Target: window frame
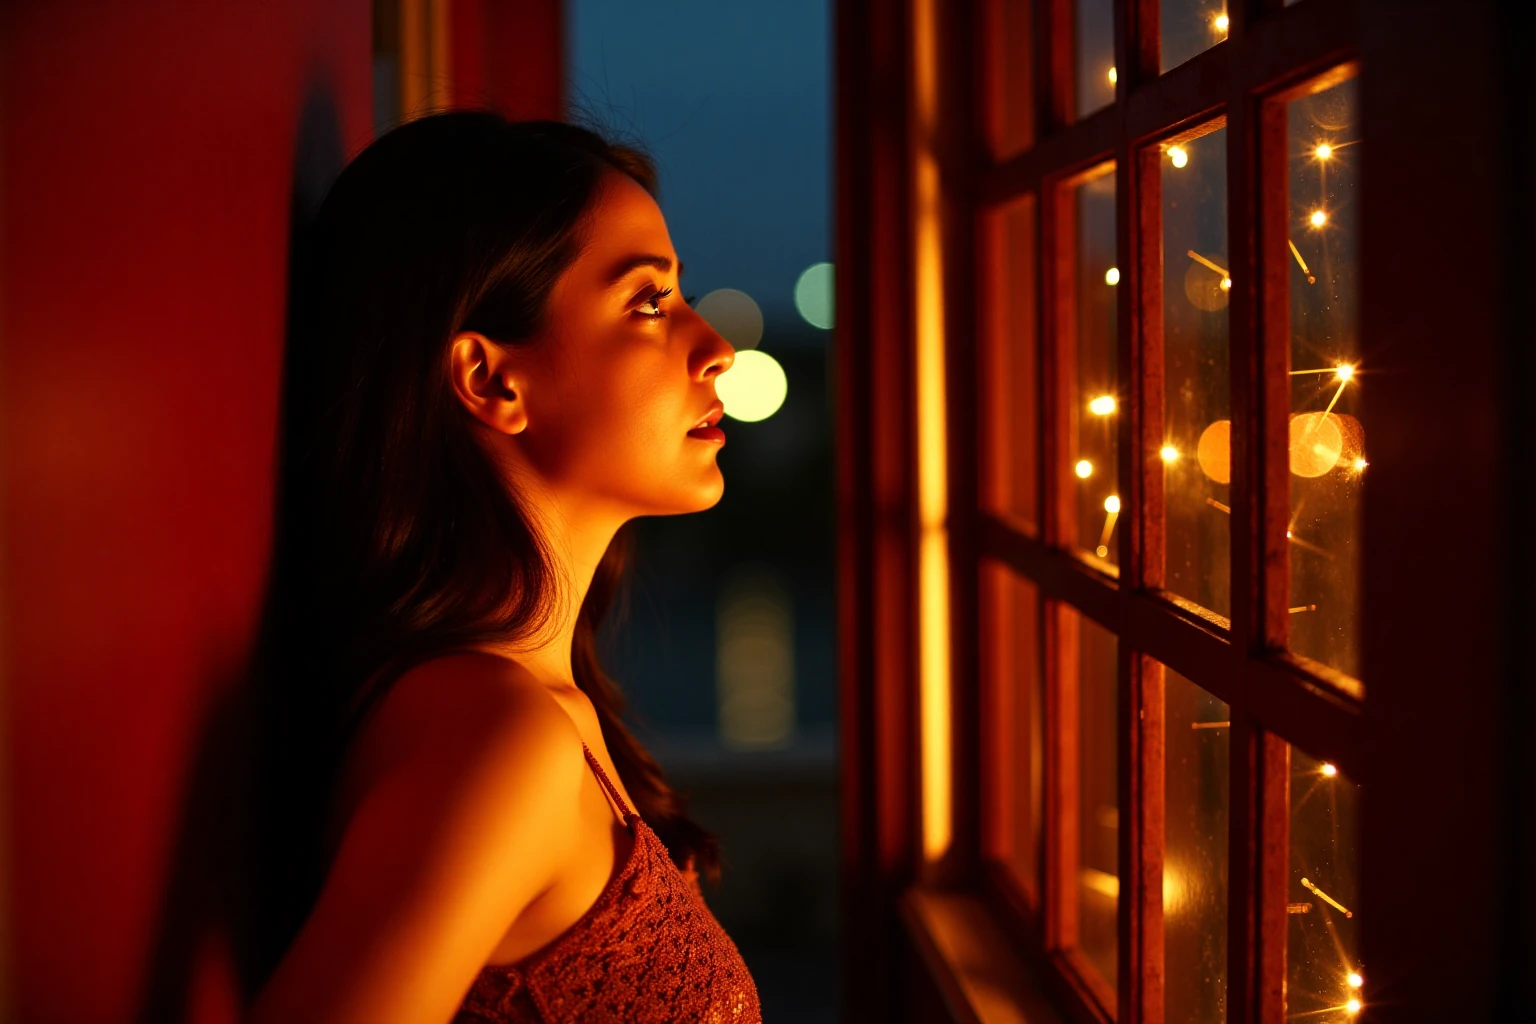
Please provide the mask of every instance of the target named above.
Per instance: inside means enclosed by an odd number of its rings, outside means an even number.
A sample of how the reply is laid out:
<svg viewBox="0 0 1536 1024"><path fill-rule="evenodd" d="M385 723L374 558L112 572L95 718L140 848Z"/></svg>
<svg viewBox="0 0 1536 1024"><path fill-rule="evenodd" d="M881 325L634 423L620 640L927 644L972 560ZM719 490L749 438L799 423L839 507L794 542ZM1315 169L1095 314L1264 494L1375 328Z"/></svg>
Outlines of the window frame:
<svg viewBox="0 0 1536 1024"><path fill-rule="evenodd" d="M1426 0L1234 1L1227 40L1160 75L1156 0L1116 3L1116 102L1073 123L1070 0L1040 0L1036 7L1035 145L996 164L982 143L991 85L982 71L998 0L949 4L935 21L929 0L844 0L838 6L838 330L843 763L849 993L875 1019L901 1019L901 987L875 983L910 961L910 944L891 936L891 907L902 899L907 932L931 910L925 892L969 892L1009 932L1014 950L1073 1018L1101 1022L1109 1011L1062 945L1060 848L1047 837L1045 880L1058 897L1034 906L983 851L996 739L980 724L990 699L978 568L984 558L1006 565L1038 586L1045 608L1068 604L1121 638L1121 805L1130 812L1122 830L1119 1021L1162 1020L1160 949L1126 942L1160 906L1156 860L1137 836L1161 828L1161 778L1148 751L1160 698L1152 662L1164 664L1227 703L1232 713L1228 1020L1283 1020L1289 744L1332 763L1364 786L1362 893L1378 929L1364 934L1372 974L1468 1013L1467 984L1491 980L1495 960L1448 956L1425 922L1493 936L1498 875L1453 908L1399 908L1389 881L1410 876L1392 857L1426 868L1456 849L1452 842L1424 839L1411 854L1388 849L1393 830L1410 830L1425 794L1467 794L1422 768L1422 739L1404 735L1405 724L1435 725L1442 701L1433 671L1472 671L1487 682L1463 701L1488 726L1516 673L1503 640L1514 630L1512 570L1483 552L1419 569L1413 583L1473 589L1469 598L1432 616L1413 605L1403 571L1388 561L1414 535L1387 510L1437 508L1460 528L1504 530L1494 474L1457 481L1487 504L1450 509L1431 495L1444 469L1400 452L1401 466L1374 474L1364 514L1363 644L1372 679L1400 675L1364 703L1350 679L1283 651L1287 599L1283 536L1288 488L1285 315L1285 100L1327 76L1376 69L1361 80L1365 108L1381 111L1403 94L1442 117L1469 105L1519 114L1474 43L1499 53L1495 4L1479 0L1460 13L1455 36L1466 44L1430 72L1421 55L1441 40L1443 12ZM1157 367L1137 340L1160 331L1159 281L1142 270L1159 245L1156 160L1144 148L1225 116L1233 292L1229 306L1234 447L1231 632L1157 587L1158 526L1139 515L1119 534L1121 578L1113 582L1058 545L1062 512L1051 503L1062 393L1041 384L1040 536L981 506L989 434L986 428L987 314L969 308L988 264L977 214L1033 190L1040 238L1057 231L1049 191L1102 159L1115 160L1120 263L1119 360L1123 378L1149 387ZM930 145L941 167L947 292L942 321L947 375L952 843L939 859L923 856L917 488L911 408L922 328L912 294L913 150ZM1391 304L1415 305L1400 273L1429 254L1430 241L1391 224L1423 177L1373 155L1364 187L1362 317L1368 336L1390 325L1408 336L1404 366L1433 365L1429 334L1462 322L1458 304L1443 296L1416 303L1417 324ZM1502 222L1493 200L1462 201L1468 219L1428 234L1492 247L1477 258L1486 332L1469 343L1489 368L1454 406L1513 408L1496 374L1507 362L1497 316L1513 310L1499 248L1524 221ZM1472 777L1529 803L1531 789L1494 784L1515 743L1498 729L1482 735L1443 729L1435 741ZM1158 434L1139 400L1121 421L1120 494L1138 512L1153 486L1145 456ZM1055 381L1049 257L1037 252L1041 381ZM936 84L939 128L912 115L925 102L910 65L927 44L947 69ZM1469 165L1497 179L1496 196L1516 195L1495 148L1427 161L1441 171ZM1419 132L1374 114L1370 151L1406 155ZM1491 796L1462 803L1491 855L1499 812ZM1373 383L1373 410L1405 415L1415 384ZM1481 469L1498 469L1513 439L1480 423ZM1425 626L1411 653L1392 646L1393 616ZM1059 830L1062 778L1047 774L1045 828ZM1047 722L1058 651L1045 642ZM1436 972L1408 975L1426 948L1437 952ZM1470 129L1477 143L1498 137L1496 116ZM914 938L929 963L937 945Z"/></svg>

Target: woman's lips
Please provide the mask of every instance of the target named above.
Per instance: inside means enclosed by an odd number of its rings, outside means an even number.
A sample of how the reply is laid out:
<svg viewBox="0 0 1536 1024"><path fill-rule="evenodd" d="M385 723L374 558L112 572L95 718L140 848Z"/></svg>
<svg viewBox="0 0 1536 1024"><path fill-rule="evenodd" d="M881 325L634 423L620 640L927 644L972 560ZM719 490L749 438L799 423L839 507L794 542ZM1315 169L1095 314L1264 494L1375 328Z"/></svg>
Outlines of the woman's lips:
<svg viewBox="0 0 1536 1024"><path fill-rule="evenodd" d="M724 431L717 426L704 426L687 431L688 436L703 441L723 445L726 439Z"/></svg>

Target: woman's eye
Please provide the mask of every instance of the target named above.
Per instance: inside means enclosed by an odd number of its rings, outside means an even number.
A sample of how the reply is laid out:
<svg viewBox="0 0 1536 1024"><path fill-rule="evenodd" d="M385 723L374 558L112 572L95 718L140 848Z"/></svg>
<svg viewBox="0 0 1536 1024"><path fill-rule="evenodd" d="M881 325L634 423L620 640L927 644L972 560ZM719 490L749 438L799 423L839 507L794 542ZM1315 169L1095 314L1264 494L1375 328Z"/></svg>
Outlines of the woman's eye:
<svg viewBox="0 0 1536 1024"><path fill-rule="evenodd" d="M648 318L655 319L663 318L668 315L660 310L660 300L673 293L672 287L653 293L642 301L642 309L646 306L652 307L654 313L641 313Z"/></svg>

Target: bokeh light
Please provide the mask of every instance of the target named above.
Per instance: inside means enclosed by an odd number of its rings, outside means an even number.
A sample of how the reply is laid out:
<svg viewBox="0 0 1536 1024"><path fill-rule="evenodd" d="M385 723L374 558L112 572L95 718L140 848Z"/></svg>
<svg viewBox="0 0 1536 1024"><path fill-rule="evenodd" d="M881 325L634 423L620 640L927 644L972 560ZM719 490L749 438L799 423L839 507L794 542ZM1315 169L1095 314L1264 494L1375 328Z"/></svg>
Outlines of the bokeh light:
<svg viewBox="0 0 1536 1024"><path fill-rule="evenodd" d="M1093 474L1093 466L1091 461L1085 459L1077 462L1075 466L1075 473L1081 479L1087 479Z"/></svg>
<svg viewBox="0 0 1536 1024"><path fill-rule="evenodd" d="M1120 273L1117 267L1110 267L1105 273L1105 280L1108 285L1113 286L1119 285L1120 277Z"/></svg>
<svg viewBox="0 0 1536 1024"><path fill-rule="evenodd" d="M1117 405L1114 396L1102 395L1093 399L1089 404L1090 413L1101 416L1108 416L1115 412Z"/></svg>
<svg viewBox="0 0 1536 1024"><path fill-rule="evenodd" d="M716 393L725 408L726 415L741 422L755 422L763 420L774 414L782 405L787 395L787 377L782 367L772 356L758 350L752 349L737 352L733 365L716 379Z"/></svg>
<svg viewBox="0 0 1536 1024"><path fill-rule="evenodd" d="M1196 456L1201 469L1209 479L1220 484L1229 484L1231 479L1231 421L1223 419L1210 424L1203 432L1198 442Z"/></svg>
<svg viewBox="0 0 1536 1024"><path fill-rule="evenodd" d="M1321 477L1337 466L1344 451L1345 442L1338 415L1318 412L1293 415L1289 427L1290 467L1293 474L1305 478Z"/></svg>
<svg viewBox="0 0 1536 1024"><path fill-rule="evenodd" d="M709 324L737 350L754 349L761 340L764 327L763 315L757 303L747 294L736 289L722 288L710 292L696 303L695 309Z"/></svg>
<svg viewBox="0 0 1536 1024"><path fill-rule="evenodd" d="M794 289L794 301L798 312L809 323L819 328L830 329L835 325L835 290L834 265L828 262L815 263L800 274Z"/></svg>
<svg viewBox="0 0 1536 1024"><path fill-rule="evenodd" d="M1167 153L1172 163L1175 168L1184 168L1188 163L1189 158L1188 153L1182 146L1175 145L1168 148Z"/></svg>

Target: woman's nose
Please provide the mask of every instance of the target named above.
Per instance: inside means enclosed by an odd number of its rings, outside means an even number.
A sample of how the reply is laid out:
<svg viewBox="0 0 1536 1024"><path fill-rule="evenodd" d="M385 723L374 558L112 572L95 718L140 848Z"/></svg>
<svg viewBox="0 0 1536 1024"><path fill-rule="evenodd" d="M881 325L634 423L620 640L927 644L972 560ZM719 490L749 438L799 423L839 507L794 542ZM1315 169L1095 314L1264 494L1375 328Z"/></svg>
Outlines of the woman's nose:
<svg viewBox="0 0 1536 1024"><path fill-rule="evenodd" d="M724 372L735 362L735 348L705 320L701 316L702 335L696 349L696 371L703 380Z"/></svg>

